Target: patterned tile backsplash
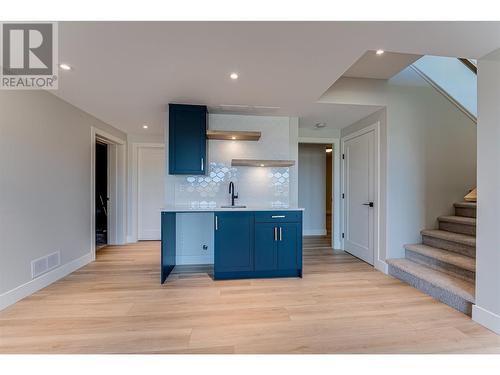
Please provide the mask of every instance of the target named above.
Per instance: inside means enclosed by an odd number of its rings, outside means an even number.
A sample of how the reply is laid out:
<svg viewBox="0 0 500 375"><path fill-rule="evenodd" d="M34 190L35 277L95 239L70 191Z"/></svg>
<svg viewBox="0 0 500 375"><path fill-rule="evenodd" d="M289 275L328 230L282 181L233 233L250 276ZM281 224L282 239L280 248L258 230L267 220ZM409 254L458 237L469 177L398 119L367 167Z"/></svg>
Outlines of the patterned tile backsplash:
<svg viewBox="0 0 500 375"><path fill-rule="evenodd" d="M185 176L176 178L175 187L175 204L187 205L193 208L212 208L231 203L228 191L229 182L232 181L235 185L239 198L235 203L251 206L289 207L289 183L290 173L289 168L266 168L244 167L232 167L223 163L211 162L206 176Z"/></svg>

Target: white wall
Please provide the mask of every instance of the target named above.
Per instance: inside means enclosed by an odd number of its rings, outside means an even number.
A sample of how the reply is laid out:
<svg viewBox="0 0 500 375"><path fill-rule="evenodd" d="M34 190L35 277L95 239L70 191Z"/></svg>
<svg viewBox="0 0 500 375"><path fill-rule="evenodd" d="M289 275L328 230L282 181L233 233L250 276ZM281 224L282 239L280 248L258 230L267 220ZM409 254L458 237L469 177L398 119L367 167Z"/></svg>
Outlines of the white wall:
<svg viewBox="0 0 500 375"><path fill-rule="evenodd" d="M299 206L305 208L303 215L303 231L304 235L326 235L326 192L326 165L325 144L299 144L298 161L298 198Z"/></svg>
<svg viewBox="0 0 500 375"><path fill-rule="evenodd" d="M164 147L138 147L137 151L138 167L137 214L138 239L143 240L161 240L161 210L163 206L164 198L164 188L163 177L165 168L164 161Z"/></svg>
<svg viewBox="0 0 500 375"><path fill-rule="evenodd" d="M453 202L462 201L467 191L476 185L476 126L468 117L410 68L408 68L388 81L364 79L341 79L338 91L335 84L323 97L321 101L348 102L352 100L358 104L382 105L386 107L385 112L379 112L360 122L342 130L342 137L376 120L381 120L381 190L386 192L386 255L381 248L381 255L389 258L404 257L403 244L420 242L420 230L424 228L435 228L438 215L452 214ZM385 179L383 175L383 168L387 168ZM384 190L384 179L387 186Z"/></svg>
<svg viewBox="0 0 500 375"><path fill-rule="evenodd" d="M61 251L61 267L52 272L59 277L90 261L91 242L95 239L90 232L91 166L91 125L122 139L127 140L124 133L106 124L51 94L43 91L0 91L0 195L0 293L2 298L0 308L24 296L27 289L31 292L42 286L48 276L43 276L31 285L31 260L56 251Z"/></svg>
<svg viewBox="0 0 500 375"><path fill-rule="evenodd" d="M478 122L477 126L478 136L478 151L477 156L478 168L477 185L478 189L477 216L476 279L476 303L473 307L472 318L500 335L500 227L499 223L500 203L499 195L500 189L500 49L479 60L478 73Z"/></svg>
<svg viewBox="0 0 500 375"><path fill-rule="evenodd" d="M263 134L258 142L244 141L227 141L209 140L208 145L208 170L206 176L193 176L169 175L166 170L165 183L165 204L170 205L197 207L214 207L231 203L228 192L228 183L234 181L239 198L235 203L256 207L280 207L297 206L297 190L296 166L283 168L231 167L231 158L288 159L297 160L298 120L294 118L273 116L258 116L215 114L209 114L209 128L215 130L240 130L259 131ZM212 263L213 259L213 245L205 230L193 234L192 227L212 228L213 223L210 215L189 214L177 220L179 242L177 248L177 260L182 264L192 264L202 262ZM168 165L168 119L167 117L165 136L167 167ZM209 250L203 250L203 245L208 243Z"/></svg>
<svg viewBox="0 0 500 375"><path fill-rule="evenodd" d="M299 137L306 138L340 138L341 129L331 128L327 126L328 127L316 129L318 128L299 128Z"/></svg>

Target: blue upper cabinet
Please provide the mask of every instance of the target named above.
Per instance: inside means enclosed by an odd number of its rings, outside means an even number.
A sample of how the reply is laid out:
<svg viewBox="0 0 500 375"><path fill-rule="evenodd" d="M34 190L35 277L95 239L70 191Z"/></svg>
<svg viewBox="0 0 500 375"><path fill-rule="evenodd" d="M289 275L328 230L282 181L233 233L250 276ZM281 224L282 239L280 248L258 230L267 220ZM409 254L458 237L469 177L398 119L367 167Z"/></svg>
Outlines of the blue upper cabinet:
<svg viewBox="0 0 500 375"><path fill-rule="evenodd" d="M206 165L207 141L206 137L207 125L207 107L196 105L169 104L169 174L198 175L204 175L206 172Z"/></svg>

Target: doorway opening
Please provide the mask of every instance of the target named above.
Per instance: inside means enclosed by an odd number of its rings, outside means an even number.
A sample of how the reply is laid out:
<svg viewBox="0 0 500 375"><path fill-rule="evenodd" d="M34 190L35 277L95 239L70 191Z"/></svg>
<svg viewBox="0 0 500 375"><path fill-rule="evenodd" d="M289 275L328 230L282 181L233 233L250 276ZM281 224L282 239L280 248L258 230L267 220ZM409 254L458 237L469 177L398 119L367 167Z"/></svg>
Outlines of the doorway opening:
<svg viewBox="0 0 500 375"><path fill-rule="evenodd" d="M107 144L97 140L95 147L95 198L95 243L96 251L104 247L108 244L108 203L109 199L108 184L108 148Z"/></svg>
<svg viewBox="0 0 500 375"><path fill-rule="evenodd" d="M303 234L307 237L314 237L319 241L324 243L331 247L332 239L332 226L333 174L333 145L330 143L299 143L298 154L298 202L299 206L305 209L303 220Z"/></svg>
<svg viewBox="0 0 500 375"><path fill-rule="evenodd" d="M96 251L107 245L117 245L126 243L126 172L125 164L126 160L126 141L94 127L91 127L91 195L90 205L91 212L90 219L91 251L92 259L95 260Z"/></svg>

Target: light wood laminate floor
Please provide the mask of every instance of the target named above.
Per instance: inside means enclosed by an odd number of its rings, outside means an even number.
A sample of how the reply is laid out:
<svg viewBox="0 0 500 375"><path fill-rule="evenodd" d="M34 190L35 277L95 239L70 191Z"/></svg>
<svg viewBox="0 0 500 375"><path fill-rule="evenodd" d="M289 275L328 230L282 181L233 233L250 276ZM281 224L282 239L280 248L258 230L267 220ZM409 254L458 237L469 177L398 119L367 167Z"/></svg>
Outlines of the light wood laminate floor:
<svg viewBox="0 0 500 375"><path fill-rule="evenodd" d="M224 281L213 281L203 269L187 268L172 274L165 285L159 284L159 242L144 242L123 246L110 246L99 251L97 261L8 308L0 313L0 353L452 353L500 353L500 337L472 321L469 317L458 312L394 278L384 275L365 263L345 253L330 250L323 239L305 239L303 279L290 278Z"/></svg>

